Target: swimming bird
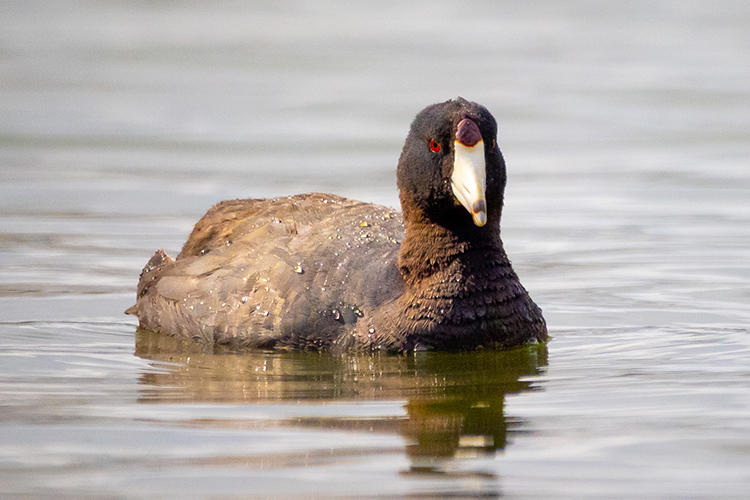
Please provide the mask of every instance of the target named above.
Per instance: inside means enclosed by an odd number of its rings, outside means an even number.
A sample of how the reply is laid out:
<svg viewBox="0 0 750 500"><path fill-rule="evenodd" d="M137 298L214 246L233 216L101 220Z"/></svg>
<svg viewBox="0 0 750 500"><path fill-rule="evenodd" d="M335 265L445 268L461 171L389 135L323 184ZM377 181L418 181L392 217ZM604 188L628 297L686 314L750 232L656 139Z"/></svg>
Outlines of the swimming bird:
<svg viewBox="0 0 750 500"><path fill-rule="evenodd" d="M397 179L402 214L389 208L329 194L313 193L270 199L245 199L219 202L200 219L175 260L158 249L141 273L137 289L137 303L125 312L138 317L140 328L202 342L263 349L352 351L381 349L385 351L440 350L452 351L499 348L547 340L547 329L542 313L521 284L505 252L499 232L506 179L505 161L497 144L497 123L488 110L480 105L461 98L425 107L414 119L398 162Z"/></svg>

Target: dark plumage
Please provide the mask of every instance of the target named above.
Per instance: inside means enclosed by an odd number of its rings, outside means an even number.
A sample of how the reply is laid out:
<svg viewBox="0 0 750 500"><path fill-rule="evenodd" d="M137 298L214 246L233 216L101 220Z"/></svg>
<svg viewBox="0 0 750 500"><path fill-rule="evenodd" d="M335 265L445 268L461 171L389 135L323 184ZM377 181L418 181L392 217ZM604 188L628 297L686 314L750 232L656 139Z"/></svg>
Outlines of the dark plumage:
<svg viewBox="0 0 750 500"><path fill-rule="evenodd" d="M427 107L414 119L398 164L398 183L403 216L387 208L326 194L313 193L268 200L254 199L227 201L217 204L199 221L175 261L159 249L141 272L136 304L126 312L138 316L141 328L207 342L274 349L383 349L395 352L416 349L464 350L510 346L548 338L543 315L519 281L505 253L499 228L506 176L504 160L496 144L496 121L484 107L460 98Z"/></svg>

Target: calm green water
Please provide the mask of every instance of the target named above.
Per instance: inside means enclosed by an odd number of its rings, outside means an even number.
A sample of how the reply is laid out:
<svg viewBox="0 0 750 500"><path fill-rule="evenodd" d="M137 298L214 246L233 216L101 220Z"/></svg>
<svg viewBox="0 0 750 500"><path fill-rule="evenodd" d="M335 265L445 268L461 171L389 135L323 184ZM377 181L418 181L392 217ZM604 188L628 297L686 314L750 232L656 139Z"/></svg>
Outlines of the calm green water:
<svg viewBox="0 0 750 500"><path fill-rule="evenodd" d="M393 2L376 6L346 2L8 2L0 3L0 498L747 498L750 482L750 4L741 0L641 2ZM425 105L460 95L485 104L497 117L509 175L502 234L516 270L547 318L553 339L545 346L493 353L368 356L217 352L140 332L123 311L133 303L139 271L157 247L175 255L198 217L220 199L325 191L397 207L395 165L411 119Z"/></svg>

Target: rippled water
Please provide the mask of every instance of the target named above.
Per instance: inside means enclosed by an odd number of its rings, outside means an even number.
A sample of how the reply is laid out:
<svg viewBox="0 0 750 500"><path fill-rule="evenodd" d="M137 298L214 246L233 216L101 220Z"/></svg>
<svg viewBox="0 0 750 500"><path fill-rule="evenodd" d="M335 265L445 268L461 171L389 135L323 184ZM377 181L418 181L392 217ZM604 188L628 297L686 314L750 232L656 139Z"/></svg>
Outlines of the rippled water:
<svg viewBox="0 0 750 500"><path fill-rule="evenodd" d="M750 482L750 11L747 1L563 2L395 2L375 7L341 2L4 2L0 8L0 497L327 498L747 498ZM545 346L493 353L368 356L217 352L140 332L122 311L132 304L139 270L157 247L176 254L197 218L217 200L319 190L396 206L395 166L410 120L422 106L459 95L483 103L497 116L509 176L502 234L515 268L546 316L553 339Z"/></svg>

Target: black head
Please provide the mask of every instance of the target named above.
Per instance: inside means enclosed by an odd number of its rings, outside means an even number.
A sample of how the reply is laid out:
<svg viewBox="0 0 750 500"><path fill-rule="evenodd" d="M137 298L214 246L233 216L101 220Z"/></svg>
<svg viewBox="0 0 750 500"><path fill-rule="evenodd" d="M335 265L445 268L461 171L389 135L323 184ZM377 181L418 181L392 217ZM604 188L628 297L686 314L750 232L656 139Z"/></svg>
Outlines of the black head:
<svg viewBox="0 0 750 500"><path fill-rule="evenodd" d="M406 222L436 223L451 230L461 232L479 230L498 231L506 178L505 163L496 142L497 130L496 121L486 108L478 104L459 98L429 106L418 114L412 124L399 160L397 177L401 203Z"/></svg>

